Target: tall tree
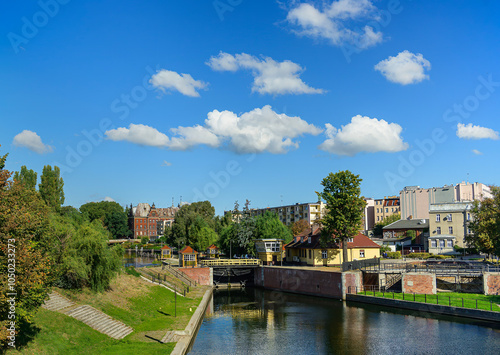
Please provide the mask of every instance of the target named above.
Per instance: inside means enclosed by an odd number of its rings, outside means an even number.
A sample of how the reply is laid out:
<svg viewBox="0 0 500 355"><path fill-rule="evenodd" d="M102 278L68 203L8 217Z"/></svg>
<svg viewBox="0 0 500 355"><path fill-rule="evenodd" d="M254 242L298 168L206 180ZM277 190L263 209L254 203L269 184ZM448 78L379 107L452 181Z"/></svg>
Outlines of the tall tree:
<svg viewBox="0 0 500 355"><path fill-rule="evenodd" d="M500 255L500 187L492 187L492 198L486 198L482 201L475 201L471 210L472 218L468 225L472 233L469 233L465 238L466 242L471 246L476 247L479 251L491 254Z"/></svg>
<svg viewBox="0 0 500 355"><path fill-rule="evenodd" d="M364 200L360 195L360 184L362 180L359 176L352 173L347 170L335 173L331 173L322 180L321 184L324 188L322 192L317 192L318 198L325 200L327 212L321 221L323 227L321 240L322 244L326 244L334 238L342 242L343 254L343 262L348 261L347 244L347 240L357 234L360 228L363 216L363 210L366 204Z"/></svg>
<svg viewBox="0 0 500 355"><path fill-rule="evenodd" d="M292 234L290 230L281 222L276 214L267 211L262 215L258 216L256 219L256 226L254 236L257 239L262 239L273 238L282 239L284 243L289 243L292 239Z"/></svg>
<svg viewBox="0 0 500 355"><path fill-rule="evenodd" d="M60 213L61 206L64 202L65 198L63 188L64 184L63 180L60 176L60 169L56 166L52 169L51 165L45 165L41 177L41 182L39 185L39 191L42 198L46 203L50 207L56 211Z"/></svg>
<svg viewBox="0 0 500 355"><path fill-rule="evenodd" d="M192 238L190 228L198 217L200 217L205 221L207 226L213 229L215 226L215 219L214 221L215 210L209 201L203 201L201 202L196 202L189 205L183 205L176 214L172 228L172 234L168 242L180 248L184 245L189 245L195 241L194 236Z"/></svg>
<svg viewBox="0 0 500 355"><path fill-rule="evenodd" d="M127 238L130 236L131 232L128 225L128 216L123 207L116 202L112 201L101 201L99 202L90 202L80 206L80 211L83 215L88 217L91 222L97 219L101 220L106 228L111 234L111 238L116 239Z"/></svg>
<svg viewBox="0 0 500 355"><path fill-rule="evenodd" d="M31 169L28 169L24 164L21 168L20 172L15 172L14 177L14 181L24 184L26 188L29 188L34 190L36 188L37 178L37 173Z"/></svg>

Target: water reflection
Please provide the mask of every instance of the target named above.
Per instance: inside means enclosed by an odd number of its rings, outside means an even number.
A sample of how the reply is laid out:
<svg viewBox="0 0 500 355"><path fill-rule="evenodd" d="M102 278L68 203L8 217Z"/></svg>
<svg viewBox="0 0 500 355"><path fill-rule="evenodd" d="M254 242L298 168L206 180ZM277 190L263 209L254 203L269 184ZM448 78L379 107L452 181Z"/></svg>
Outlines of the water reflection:
<svg viewBox="0 0 500 355"><path fill-rule="evenodd" d="M249 288L242 290L215 290L213 314L207 314L200 329L191 353L196 354L281 354L285 353L296 354L428 354L441 353L445 354L500 353L500 336L499 331L483 323L481 324L461 319L455 323L456 318L431 316L424 314L412 314L386 308L342 302L333 300Z"/></svg>

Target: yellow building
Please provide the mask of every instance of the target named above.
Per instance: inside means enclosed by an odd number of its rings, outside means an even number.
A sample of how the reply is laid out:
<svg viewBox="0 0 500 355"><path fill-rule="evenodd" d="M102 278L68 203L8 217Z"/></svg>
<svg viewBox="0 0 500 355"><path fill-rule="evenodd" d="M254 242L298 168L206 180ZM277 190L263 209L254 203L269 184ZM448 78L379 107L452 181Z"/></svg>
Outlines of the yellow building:
<svg viewBox="0 0 500 355"><path fill-rule="evenodd" d="M172 250L168 245L167 247L166 245L161 248L161 259L168 259L172 258Z"/></svg>
<svg viewBox="0 0 500 355"><path fill-rule="evenodd" d="M189 246L185 246L179 253L179 267L196 266L197 266L198 258L198 253L194 249Z"/></svg>
<svg viewBox="0 0 500 355"><path fill-rule="evenodd" d="M321 227L316 227L313 232L309 229L294 237L293 241L285 245L286 257L287 262L293 262L301 265L316 266L337 266L342 264L342 243L330 242L325 249L321 247L319 239L321 234ZM349 239L347 243L348 255L348 261L370 259L380 257L380 246L361 233Z"/></svg>
<svg viewBox="0 0 500 355"><path fill-rule="evenodd" d="M218 258L220 253L219 248L213 244L207 248L206 252L206 256L210 258Z"/></svg>
<svg viewBox="0 0 500 355"><path fill-rule="evenodd" d="M430 204L429 208L429 229L430 237L434 237L434 247L429 241L428 249L436 248L440 249L447 248L457 245L460 247L466 247L465 239L466 235L470 233L468 226L472 219L471 209L473 204L472 202L457 202L453 203Z"/></svg>
<svg viewBox="0 0 500 355"><path fill-rule="evenodd" d="M262 261L264 265L276 265L280 264L283 260L284 256L284 247L282 239L261 239L259 240L255 240L255 245L257 252L257 257Z"/></svg>
<svg viewBox="0 0 500 355"><path fill-rule="evenodd" d="M399 214L401 212L400 207L400 200L399 196L391 196L387 197L384 197L384 199L375 199L374 201L375 203L373 211L374 213L374 224L382 221L386 218L395 214Z"/></svg>

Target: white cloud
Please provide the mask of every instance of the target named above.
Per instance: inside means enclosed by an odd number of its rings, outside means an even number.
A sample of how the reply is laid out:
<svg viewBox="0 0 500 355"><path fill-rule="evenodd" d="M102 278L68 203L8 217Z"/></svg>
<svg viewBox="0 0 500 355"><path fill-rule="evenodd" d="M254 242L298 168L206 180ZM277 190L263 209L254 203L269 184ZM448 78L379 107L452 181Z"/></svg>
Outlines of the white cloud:
<svg viewBox="0 0 500 355"><path fill-rule="evenodd" d="M160 137L155 144L146 144L154 146L167 148L173 150L187 150L199 145L206 145L213 148L228 149L237 153L258 153L269 152L275 154L284 154L291 148L296 148L300 145L294 138L304 134L318 135L323 130L299 118L276 113L269 105L241 114L240 116L230 111L220 111L216 110L209 112L203 125L197 125L190 127L179 127L171 129L173 136L169 137L153 128L142 125L132 125L128 128L119 128L105 132L109 139L116 140L124 140L134 143L143 145L154 140L154 137Z"/></svg>
<svg viewBox="0 0 500 355"><path fill-rule="evenodd" d="M330 124L326 124L326 133L327 139L318 147L323 150L335 154L352 156L361 152L399 152L408 148L408 143L403 142L403 138L401 137L402 127L395 123L389 123L384 120L358 115L352 118L350 123L338 129Z"/></svg>
<svg viewBox="0 0 500 355"><path fill-rule="evenodd" d="M137 144L142 145L159 147L163 147L169 145L169 137L155 129L149 126L140 124L130 124L129 128L122 127L106 131L107 138L114 141L126 141Z"/></svg>
<svg viewBox="0 0 500 355"><path fill-rule="evenodd" d="M15 136L13 140L13 144L18 147L25 147L38 154L49 153L53 151L53 147L49 145L43 143L40 136L35 132L28 130L24 130Z"/></svg>
<svg viewBox="0 0 500 355"><path fill-rule="evenodd" d="M110 202L116 202L114 199L108 196L106 196L103 200L103 201Z"/></svg>
<svg viewBox="0 0 500 355"><path fill-rule="evenodd" d="M165 160L164 160L161 165L162 166L171 166L172 164L172 163Z"/></svg>
<svg viewBox="0 0 500 355"><path fill-rule="evenodd" d="M471 151L476 155L483 155L483 153L481 151L474 149Z"/></svg>
<svg viewBox="0 0 500 355"><path fill-rule="evenodd" d="M372 26L355 24L354 21L377 21L379 18L378 9L368 0L340 0L329 3L323 2L323 7L319 9L308 3L302 3L290 10L287 16L287 21L296 27L295 33L302 36L307 36L315 38L323 38L329 40L333 45L340 46L350 45L360 49L365 49L381 42L383 38L382 32L376 32Z"/></svg>
<svg viewBox="0 0 500 355"><path fill-rule="evenodd" d="M470 123L466 125L461 123L457 124L457 130L456 134L459 138L468 139L488 139L497 140L500 138L498 132L492 129L484 127L474 125Z"/></svg>
<svg viewBox="0 0 500 355"><path fill-rule="evenodd" d="M424 58L422 54L415 54L406 50L401 52L395 57L391 56L387 59L381 61L374 66L375 70L379 71L385 76L387 80L404 85L417 83L429 78L429 76L425 74L425 71L431 69L431 65L429 61Z"/></svg>
<svg viewBox="0 0 500 355"><path fill-rule="evenodd" d="M271 94L275 95L292 94L314 94L323 93L325 90L312 88L302 81L300 75L303 70L301 66L288 60L282 62L278 62L268 57L261 59L244 53L233 55L224 52L220 52L218 56L212 56L206 64L216 71L236 71L239 69L244 69L251 70L254 77L252 92L258 91L261 94Z"/></svg>
<svg viewBox="0 0 500 355"><path fill-rule="evenodd" d="M200 96L197 89L204 89L208 84L201 81L195 80L191 75L187 74L179 74L173 71L162 69L152 76L149 82L154 86L160 89L165 92L167 90L174 90L179 92L184 95L192 97L198 97Z"/></svg>

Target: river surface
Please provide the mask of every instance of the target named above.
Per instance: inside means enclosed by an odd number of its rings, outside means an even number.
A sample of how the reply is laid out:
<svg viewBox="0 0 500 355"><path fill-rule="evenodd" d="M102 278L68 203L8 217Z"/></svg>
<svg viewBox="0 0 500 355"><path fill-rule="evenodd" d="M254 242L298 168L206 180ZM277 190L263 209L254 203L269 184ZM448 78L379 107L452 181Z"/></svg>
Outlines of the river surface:
<svg viewBox="0 0 500 355"><path fill-rule="evenodd" d="M248 288L241 290L215 290L212 304L207 311L190 354L500 354L500 324L483 323L454 317L442 316L349 302L256 289Z"/></svg>

